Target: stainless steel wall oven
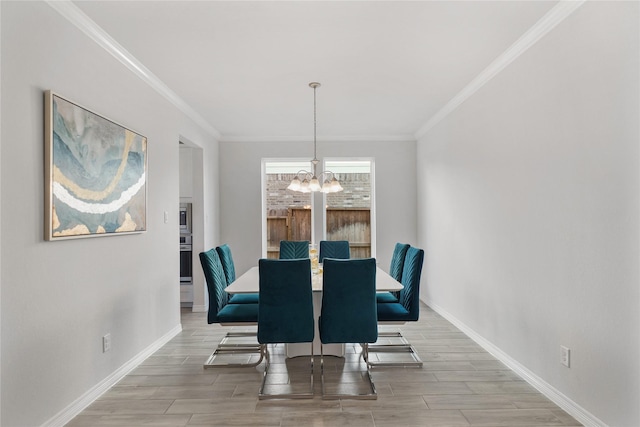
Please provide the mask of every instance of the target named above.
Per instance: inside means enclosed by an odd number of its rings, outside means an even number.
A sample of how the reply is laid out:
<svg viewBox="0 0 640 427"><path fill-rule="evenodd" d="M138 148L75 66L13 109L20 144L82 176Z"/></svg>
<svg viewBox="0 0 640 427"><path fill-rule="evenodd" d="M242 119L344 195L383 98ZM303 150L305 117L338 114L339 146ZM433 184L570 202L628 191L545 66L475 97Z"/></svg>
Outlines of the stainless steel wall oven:
<svg viewBox="0 0 640 427"><path fill-rule="evenodd" d="M192 253L191 235L186 235L180 234L180 280L181 284L189 283L190 285L192 282L192 278L193 274L192 270L193 266Z"/></svg>
<svg viewBox="0 0 640 427"><path fill-rule="evenodd" d="M192 233L191 224L191 209L192 203L180 203L179 208L180 234L186 234L190 235Z"/></svg>
<svg viewBox="0 0 640 427"><path fill-rule="evenodd" d="M181 307L192 307L193 303L193 273L192 240L192 216L192 207L191 203L180 203L179 210L180 242L180 299Z"/></svg>

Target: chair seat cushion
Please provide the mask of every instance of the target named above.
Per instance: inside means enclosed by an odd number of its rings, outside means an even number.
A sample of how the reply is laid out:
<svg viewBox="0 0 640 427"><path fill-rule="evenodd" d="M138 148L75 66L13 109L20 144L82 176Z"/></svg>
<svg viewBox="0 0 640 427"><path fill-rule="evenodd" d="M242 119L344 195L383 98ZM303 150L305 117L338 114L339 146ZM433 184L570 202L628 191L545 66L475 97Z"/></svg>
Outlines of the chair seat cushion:
<svg viewBox="0 0 640 427"><path fill-rule="evenodd" d="M397 303L398 299L390 292L377 292L376 295L376 301L379 303Z"/></svg>
<svg viewBox="0 0 640 427"><path fill-rule="evenodd" d="M223 309L218 312L218 319L220 323L246 322L257 323L258 319L258 304L249 304L227 304Z"/></svg>
<svg viewBox="0 0 640 427"><path fill-rule="evenodd" d="M413 316L399 303L378 303L377 306L378 321L414 321Z"/></svg>
<svg viewBox="0 0 640 427"><path fill-rule="evenodd" d="M229 302L235 304L257 304L259 300L259 294L257 293L248 293L246 294L235 294L231 296Z"/></svg>

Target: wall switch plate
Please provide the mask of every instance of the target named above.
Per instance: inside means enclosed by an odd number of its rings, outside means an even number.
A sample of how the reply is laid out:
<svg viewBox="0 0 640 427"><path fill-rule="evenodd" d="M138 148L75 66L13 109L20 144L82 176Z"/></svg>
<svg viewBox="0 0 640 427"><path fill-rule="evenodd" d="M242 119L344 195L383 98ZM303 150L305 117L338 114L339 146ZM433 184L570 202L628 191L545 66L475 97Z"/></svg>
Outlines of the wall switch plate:
<svg viewBox="0 0 640 427"><path fill-rule="evenodd" d="M164 223L167 224L169 219L169 216L168 211L164 211Z"/></svg>
<svg viewBox="0 0 640 427"><path fill-rule="evenodd" d="M570 367L570 349L564 346L561 346L561 362L564 366L569 367Z"/></svg>
<svg viewBox="0 0 640 427"><path fill-rule="evenodd" d="M102 339L103 345L103 353L106 352L110 351L111 347L111 337L110 333L105 334Z"/></svg>

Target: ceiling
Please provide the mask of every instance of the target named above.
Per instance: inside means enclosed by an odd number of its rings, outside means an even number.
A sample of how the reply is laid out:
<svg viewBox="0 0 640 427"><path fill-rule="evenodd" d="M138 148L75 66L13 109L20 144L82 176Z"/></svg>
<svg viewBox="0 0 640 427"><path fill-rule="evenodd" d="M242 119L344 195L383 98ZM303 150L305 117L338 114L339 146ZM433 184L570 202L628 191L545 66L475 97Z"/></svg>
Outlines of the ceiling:
<svg viewBox="0 0 640 427"><path fill-rule="evenodd" d="M221 140L308 139L313 133L313 91L307 84L315 80L323 85L317 89L317 139L412 138L421 127L556 5L556 1L270 1L74 1L75 5L149 70L221 135Z"/></svg>

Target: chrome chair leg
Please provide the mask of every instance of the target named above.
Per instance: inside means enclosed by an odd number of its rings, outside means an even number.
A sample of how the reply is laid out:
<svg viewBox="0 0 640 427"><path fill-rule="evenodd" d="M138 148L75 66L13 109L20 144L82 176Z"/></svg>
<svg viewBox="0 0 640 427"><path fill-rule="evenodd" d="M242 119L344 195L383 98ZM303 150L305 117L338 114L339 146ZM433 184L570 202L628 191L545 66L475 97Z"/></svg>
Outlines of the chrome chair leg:
<svg viewBox="0 0 640 427"><path fill-rule="evenodd" d="M311 349L310 364L311 364L310 379L310 390L312 397L314 394L314 345L313 341L310 345Z"/></svg>
<svg viewBox="0 0 640 427"><path fill-rule="evenodd" d="M261 386L258 393L259 397L259 399L263 399L265 395L264 394L264 390L270 365L270 361L269 352L267 345L268 344L263 344L263 346L265 357L265 364Z"/></svg>
<svg viewBox="0 0 640 427"><path fill-rule="evenodd" d="M204 364L205 369L221 367L254 367L260 364L263 360L264 354L261 344L257 343L229 343L228 340L235 337L256 337L256 332L228 332ZM260 356L257 362L241 363L216 363L216 357L224 355L233 355L236 354L257 354Z"/></svg>
<svg viewBox="0 0 640 427"><path fill-rule="evenodd" d="M266 343L264 344L265 360L265 368L262 383L258 395L259 400L270 399L287 398L302 399L314 397L314 375L313 371L314 367L314 362L313 343L311 343L310 370L310 387L308 392L300 393L288 393L270 394L264 392L268 375L268 372L270 365L269 351Z"/></svg>
<svg viewBox="0 0 640 427"><path fill-rule="evenodd" d="M400 332L379 332L378 337L391 337L400 339L401 343L397 344L379 344L369 345L368 352L375 353L406 353L410 355L412 359L411 361L381 362L374 362L370 360L367 361L367 365L371 367L414 367L418 368L423 366L423 362L419 357L415 349L404 337Z"/></svg>
<svg viewBox="0 0 640 427"><path fill-rule="evenodd" d="M323 346L321 343L321 370L322 392L322 399L337 399L346 398L368 400L373 400L377 399L377 392L369 368L369 364L367 363L368 355L368 346L367 342L362 344L363 351L361 352L361 356L365 362L366 370L366 378L369 391L365 393L350 394L332 393L327 393L325 388L324 369L324 363Z"/></svg>

